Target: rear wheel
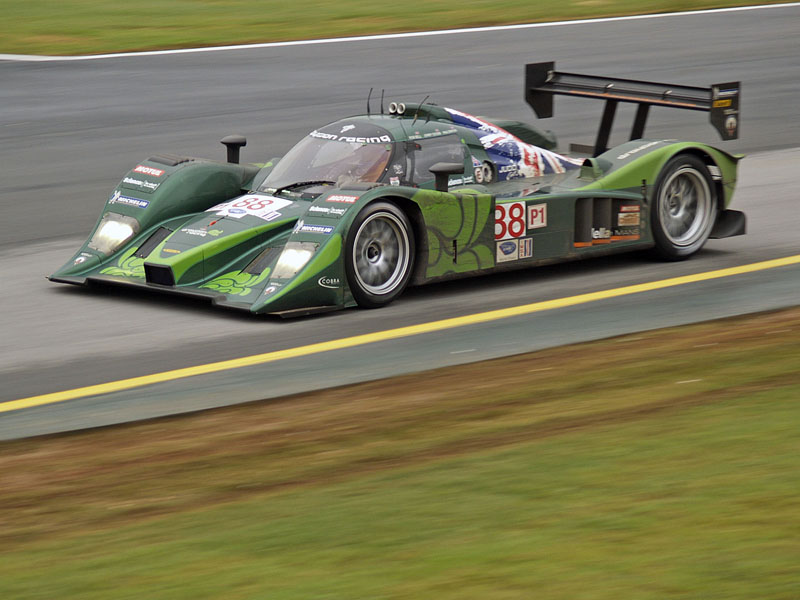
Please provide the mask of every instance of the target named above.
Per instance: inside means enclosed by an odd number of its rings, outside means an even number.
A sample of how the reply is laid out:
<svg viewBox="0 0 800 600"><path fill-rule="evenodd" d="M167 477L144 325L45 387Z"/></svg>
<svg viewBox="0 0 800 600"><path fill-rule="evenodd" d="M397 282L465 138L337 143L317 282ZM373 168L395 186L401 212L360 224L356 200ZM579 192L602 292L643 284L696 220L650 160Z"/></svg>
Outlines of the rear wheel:
<svg viewBox="0 0 800 600"><path fill-rule="evenodd" d="M388 304L404 290L410 278L414 260L414 236L409 220L401 210L393 204L385 202L379 202L366 206L356 217L347 236L345 252L345 267L349 285L354 298L360 306L372 308Z"/></svg>
<svg viewBox="0 0 800 600"><path fill-rule="evenodd" d="M651 222L656 252L663 258L670 260L681 260L687 258L701 249L707 240L715 222L717 201L713 183L708 169L701 159L691 155L683 155L672 158L666 165L659 176L651 216Z"/></svg>

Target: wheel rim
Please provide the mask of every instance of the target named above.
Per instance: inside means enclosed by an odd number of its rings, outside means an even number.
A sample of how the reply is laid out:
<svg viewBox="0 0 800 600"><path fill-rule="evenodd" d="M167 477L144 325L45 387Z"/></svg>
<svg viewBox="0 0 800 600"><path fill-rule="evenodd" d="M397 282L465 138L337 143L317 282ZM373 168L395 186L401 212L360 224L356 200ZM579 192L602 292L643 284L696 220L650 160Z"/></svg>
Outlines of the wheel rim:
<svg viewBox="0 0 800 600"><path fill-rule="evenodd" d="M401 284L408 268L410 257L410 242L404 225L397 216L386 212L378 212L369 216L361 225L355 237L353 248L353 260L355 275L361 288L372 295L384 295L390 293Z"/></svg>
<svg viewBox="0 0 800 600"><path fill-rule="evenodd" d="M707 180L696 169L686 166L671 173L663 185L659 200L660 220L665 234L671 243L677 246L689 246L704 238L711 220L712 202L710 190Z"/></svg>

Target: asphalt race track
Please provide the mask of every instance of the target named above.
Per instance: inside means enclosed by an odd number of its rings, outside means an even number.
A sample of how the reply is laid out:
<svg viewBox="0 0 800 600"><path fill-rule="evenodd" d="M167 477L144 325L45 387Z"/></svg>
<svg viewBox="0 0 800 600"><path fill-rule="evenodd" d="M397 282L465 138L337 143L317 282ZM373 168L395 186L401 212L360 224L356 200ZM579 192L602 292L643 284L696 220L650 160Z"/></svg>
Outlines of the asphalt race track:
<svg viewBox="0 0 800 600"><path fill-rule="evenodd" d="M156 56L134 56L70 62L0 62L0 268L5 286L0 314L0 400L7 401L475 313L737 266L800 254L797 174L800 162L800 105L797 100L800 65L793 40L800 29L800 4L758 10L448 35ZM660 263L635 254L412 289L390 307L375 311L351 310L291 322L229 313L200 302L138 293L90 290L48 283L44 278L72 255L92 226L110 190L132 165L153 153L166 152L225 159L219 139L232 132L248 135L242 160L260 162L281 154L313 127L365 109L369 88L386 89L386 101L423 99L490 117L535 120L522 95L523 64L554 59L560 70L696 85L742 81L742 122L739 141L721 143L703 113L654 109L647 136L700 140L751 155L742 163L735 207L748 213L748 236L710 241L701 255L682 263ZM787 266L371 344L21 410L0 413L0 439L71 429L275 396L641 330L794 305L800 297L800 265ZM557 132L562 143L593 141L602 108L600 103L557 98L555 117L540 124ZM634 109L619 108L613 143L624 141Z"/></svg>

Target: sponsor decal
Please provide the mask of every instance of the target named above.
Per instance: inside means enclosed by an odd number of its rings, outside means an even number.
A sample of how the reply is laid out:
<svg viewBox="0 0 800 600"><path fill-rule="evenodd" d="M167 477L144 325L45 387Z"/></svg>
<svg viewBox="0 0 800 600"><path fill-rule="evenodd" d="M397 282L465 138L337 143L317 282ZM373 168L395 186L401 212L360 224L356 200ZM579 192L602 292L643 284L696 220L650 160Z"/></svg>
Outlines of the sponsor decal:
<svg viewBox="0 0 800 600"><path fill-rule="evenodd" d="M262 194L250 194L216 205L205 212L213 212L218 216L226 216L234 218L241 218L247 215L254 216L267 221L271 221L281 216L280 209L292 204L293 201Z"/></svg>
<svg viewBox="0 0 800 600"><path fill-rule="evenodd" d="M735 96L738 94L738 89L720 90L715 86L713 89L713 99Z"/></svg>
<svg viewBox="0 0 800 600"><path fill-rule="evenodd" d="M651 141L635 148L629 151L617 156L617 160L622 160L626 159L635 154L659 144L659 141Z"/></svg>
<svg viewBox="0 0 800 600"><path fill-rule="evenodd" d="M392 139L389 135L385 135L369 137L359 137L345 136L334 134L320 132L316 130L310 133L309 136L315 138L352 143L361 143L365 144L382 143L391 143Z"/></svg>
<svg viewBox="0 0 800 600"><path fill-rule="evenodd" d="M625 228L619 228L614 230L611 239L612 242L617 241L627 241L636 240L640 239L640 229L637 227L627 227Z"/></svg>
<svg viewBox="0 0 800 600"><path fill-rule="evenodd" d="M533 229L542 228L547 226L547 204L538 204L534 205L528 206L528 216L527 225L528 229Z"/></svg>
<svg viewBox="0 0 800 600"><path fill-rule="evenodd" d="M355 203L359 196L343 195L337 194L329 196L326 199L327 202L331 202L344 203L350 204Z"/></svg>
<svg viewBox="0 0 800 600"><path fill-rule="evenodd" d="M182 228L180 232L196 236L204 237L207 235L207 231L204 229Z"/></svg>
<svg viewBox="0 0 800 600"><path fill-rule="evenodd" d="M351 124L350 125L346 125L341 129L340 133L345 133L350 130L355 129L356 126Z"/></svg>
<svg viewBox="0 0 800 600"><path fill-rule="evenodd" d="M713 107L716 108L724 108L729 107L733 104L731 99L724 99L722 100L715 100L713 103Z"/></svg>
<svg viewBox="0 0 800 600"><path fill-rule="evenodd" d="M136 207L137 208L145 208L149 205L149 201L126 196L123 196L120 191L115 191L109 199L109 204L119 204Z"/></svg>
<svg viewBox="0 0 800 600"><path fill-rule="evenodd" d="M141 188L143 191L147 191L151 192L157 190L161 183L155 183L132 178L130 177L126 177L123 179L123 183Z"/></svg>
<svg viewBox="0 0 800 600"><path fill-rule="evenodd" d="M398 177L390 177L390 185L393 186L400 186L400 178Z"/></svg>
<svg viewBox="0 0 800 600"><path fill-rule="evenodd" d="M323 215L338 218L344 215L347 211L349 207L338 207L316 206L311 206L308 211L310 213L322 214Z"/></svg>
<svg viewBox="0 0 800 600"><path fill-rule="evenodd" d="M633 213L625 213L619 212L617 220L617 227L625 227L632 226L636 227L640 225L640 213L637 212Z"/></svg>
<svg viewBox="0 0 800 600"><path fill-rule="evenodd" d="M612 234L609 229L604 227L598 228L592 228L592 236L593 240L602 241L606 241L610 240Z"/></svg>
<svg viewBox="0 0 800 600"><path fill-rule="evenodd" d="M311 233L329 235L336 229L332 226L311 224L307 224L300 220L294 229L293 233Z"/></svg>
<svg viewBox="0 0 800 600"><path fill-rule="evenodd" d="M208 230L201 228L202 229L192 228L181 228L180 232L195 236L204 237L208 235L215 237L219 236L224 231L217 229Z"/></svg>
<svg viewBox="0 0 800 600"><path fill-rule="evenodd" d="M505 240L507 241L497 242L496 261L498 263L518 260L519 256L518 249L519 251L519 245L517 240Z"/></svg>
<svg viewBox="0 0 800 600"><path fill-rule="evenodd" d="M525 210L525 202L511 202L513 203L496 204L495 211L495 240L501 240L521 237L526 233Z"/></svg>
<svg viewBox="0 0 800 600"><path fill-rule="evenodd" d="M402 175L404 171L404 167L400 164L394 164L393 167L392 166L395 175Z"/></svg>
<svg viewBox="0 0 800 600"><path fill-rule="evenodd" d="M619 211L625 213L636 212L640 212L641 207L638 205L624 205L620 206Z"/></svg>
<svg viewBox="0 0 800 600"><path fill-rule="evenodd" d="M341 282L339 278L327 277L323 276L318 279L318 285L324 288L333 289L337 289L341 287Z"/></svg>
<svg viewBox="0 0 800 600"><path fill-rule="evenodd" d="M451 134L453 133L457 133L457 131L454 127L453 129L444 130L444 131L437 129L432 132L427 132L422 134L421 135L419 131L415 131L413 135L409 135L408 138L410 140L415 140L433 138Z"/></svg>
<svg viewBox="0 0 800 600"><path fill-rule="evenodd" d="M169 248L164 248L163 251L165 253L169 253L176 254L181 252L181 250Z"/></svg>
<svg viewBox="0 0 800 600"><path fill-rule="evenodd" d="M85 252L81 252L81 254L73 261L75 265L82 264L82 263L87 261L88 259L93 257L93 255Z"/></svg>
<svg viewBox="0 0 800 600"><path fill-rule="evenodd" d="M143 165L139 165L132 170L135 172L141 174L149 175L155 177L160 177L166 172L163 170Z"/></svg>
<svg viewBox="0 0 800 600"><path fill-rule="evenodd" d="M725 126L726 130L731 137L735 134L737 126L737 118L731 115L725 121Z"/></svg>
<svg viewBox="0 0 800 600"><path fill-rule="evenodd" d="M519 259L530 258L533 256L533 238L524 238L519 241Z"/></svg>
<svg viewBox="0 0 800 600"><path fill-rule="evenodd" d="M281 283L271 283L270 285L266 287L263 293L265 295L269 295L274 293L280 289L284 285Z"/></svg>

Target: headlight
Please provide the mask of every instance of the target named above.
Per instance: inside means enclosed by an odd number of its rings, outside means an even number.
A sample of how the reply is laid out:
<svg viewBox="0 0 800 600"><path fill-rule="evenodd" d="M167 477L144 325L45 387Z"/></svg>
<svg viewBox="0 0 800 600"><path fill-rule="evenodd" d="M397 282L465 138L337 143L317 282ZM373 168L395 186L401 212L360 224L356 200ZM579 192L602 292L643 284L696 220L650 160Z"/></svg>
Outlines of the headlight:
<svg viewBox="0 0 800 600"><path fill-rule="evenodd" d="M139 223L132 217L122 215L114 213L107 213L102 219L89 244L89 247L107 255L113 252L138 232L139 228Z"/></svg>
<svg viewBox="0 0 800 600"><path fill-rule="evenodd" d="M287 279L293 277L310 260L317 248L317 244L308 242L289 242L286 245L277 262L274 270L272 274L273 278Z"/></svg>

